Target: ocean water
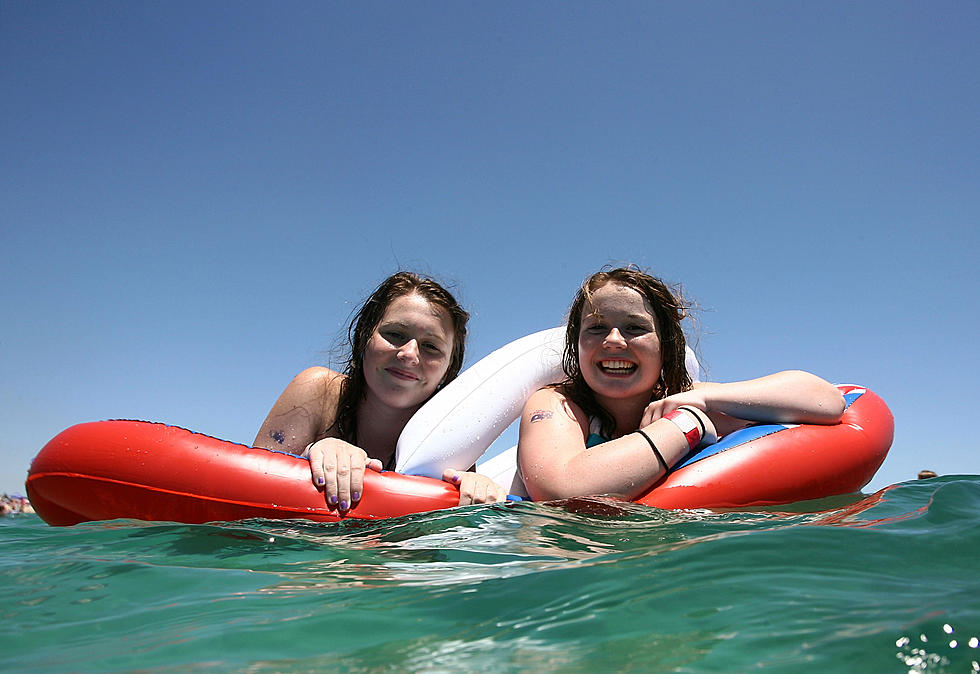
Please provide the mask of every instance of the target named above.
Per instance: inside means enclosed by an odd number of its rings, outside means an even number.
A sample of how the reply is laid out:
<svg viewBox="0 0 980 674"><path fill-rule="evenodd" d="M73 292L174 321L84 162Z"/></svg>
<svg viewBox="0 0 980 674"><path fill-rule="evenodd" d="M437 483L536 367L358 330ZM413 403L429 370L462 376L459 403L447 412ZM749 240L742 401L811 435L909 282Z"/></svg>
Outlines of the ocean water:
<svg viewBox="0 0 980 674"><path fill-rule="evenodd" d="M31 515L0 517L0 671L468 672L540 670L570 672L978 672L980 666L980 476L951 476L901 484L880 492L742 512L670 511L590 499L553 504L521 503L456 509L378 522L318 523L260 520L204 525L115 521L56 528Z"/></svg>

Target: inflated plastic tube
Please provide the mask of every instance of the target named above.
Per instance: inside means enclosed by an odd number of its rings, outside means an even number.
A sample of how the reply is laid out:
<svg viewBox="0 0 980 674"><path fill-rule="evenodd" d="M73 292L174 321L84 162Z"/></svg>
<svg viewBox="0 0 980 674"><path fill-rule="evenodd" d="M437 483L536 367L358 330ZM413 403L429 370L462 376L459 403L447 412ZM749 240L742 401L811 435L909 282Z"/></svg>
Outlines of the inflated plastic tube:
<svg viewBox="0 0 980 674"><path fill-rule="evenodd" d="M438 393L417 412L402 431L396 447L396 470L402 473L440 478L446 468L464 469L475 463L503 431L518 418L528 397L542 387L562 380L564 376L561 365L565 341L565 327L556 327L523 337L493 352L470 367ZM700 366L694 353L688 346L686 354L686 367L693 381L700 381ZM504 467L509 460L509 475L514 473L516 451L507 450L510 459L501 459L498 463Z"/></svg>
<svg viewBox="0 0 980 674"><path fill-rule="evenodd" d="M284 519L299 518L332 523L344 519L380 519L457 506L459 489L437 479L365 471L363 498L345 514L327 505L323 493L312 484L309 460L286 453L244 446L169 425L131 420L111 420L74 425L52 438L32 461L26 483L27 494L38 515L51 525L70 525L82 522L122 518L193 523L254 518Z"/></svg>
<svg viewBox="0 0 980 674"><path fill-rule="evenodd" d="M237 520L256 517L276 519L299 518L330 523L345 519L381 519L453 507L458 504L459 490L440 479L366 471L362 499L344 514L329 506L311 481L309 461L294 455L240 445L164 424L118 420L78 424L60 433L45 445L31 463L26 484L28 497L40 517L53 526L120 518L191 523ZM705 448L695 450L634 501L659 508L708 508L782 504L857 491L869 481L883 461L893 439L894 421L885 403L872 392L858 385L839 386L847 405L839 425L771 424L742 429ZM513 470L516 458L502 455L482 464L488 470ZM497 472L497 483L507 486L509 482Z"/></svg>

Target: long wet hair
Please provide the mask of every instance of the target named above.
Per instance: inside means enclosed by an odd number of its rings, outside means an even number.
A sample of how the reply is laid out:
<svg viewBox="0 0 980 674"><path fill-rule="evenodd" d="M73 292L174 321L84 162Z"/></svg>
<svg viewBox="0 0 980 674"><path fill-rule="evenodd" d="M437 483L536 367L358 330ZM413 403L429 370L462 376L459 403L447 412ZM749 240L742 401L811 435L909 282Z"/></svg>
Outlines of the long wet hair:
<svg viewBox="0 0 980 674"><path fill-rule="evenodd" d="M453 343L448 370L436 390L453 380L459 373L463 363L469 315L459 304L451 293L433 279L402 270L384 280L356 311L348 327L348 342L349 348L344 371L346 378L342 383L335 420L326 431L336 428L340 437L355 445L357 440L357 409L366 396L366 381L364 373L363 356L369 340L381 321L386 310L394 300L405 295L418 294L430 303L446 310L453 325Z"/></svg>
<svg viewBox="0 0 980 674"><path fill-rule="evenodd" d="M663 368L650 397L650 402L691 389L692 381L686 367L686 342L681 323L688 314L689 305L677 289L672 289L664 282L631 266L600 271L587 278L576 293L569 311L563 360L563 368L566 378L559 386L560 390L589 416L599 418L602 435L612 437L616 430L615 419L599 403L581 372L579 357L579 338L584 310L593 310L592 294L600 288L611 283L636 290L649 302L653 309L660 343Z"/></svg>

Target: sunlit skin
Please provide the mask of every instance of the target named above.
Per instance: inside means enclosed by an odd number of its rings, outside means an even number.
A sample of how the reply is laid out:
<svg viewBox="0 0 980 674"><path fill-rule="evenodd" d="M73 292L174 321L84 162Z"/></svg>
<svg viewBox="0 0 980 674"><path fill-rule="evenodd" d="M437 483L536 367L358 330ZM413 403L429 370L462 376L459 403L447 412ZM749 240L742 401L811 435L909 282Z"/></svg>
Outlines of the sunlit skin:
<svg viewBox="0 0 980 674"><path fill-rule="evenodd" d="M367 398L365 406L373 410L385 410L387 414L407 414L406 421L437 388L448 370L454 339L451 319L445 309L433 305L416 293L399 297L392 302L368 342L363 357L365 378L367 383Z"/></svg>
<svg viewBox="0 0 980 674"><path fill-rule="evenodd" d="M661 346L653 310L648 301L636 290L609 282L592 294L592 306L583 309L582 326L579 336L579 360L583 377L603 407L613 413L621 428L636 427L644 408L650 401L650 393L660 378L662 366Z"/></svg>

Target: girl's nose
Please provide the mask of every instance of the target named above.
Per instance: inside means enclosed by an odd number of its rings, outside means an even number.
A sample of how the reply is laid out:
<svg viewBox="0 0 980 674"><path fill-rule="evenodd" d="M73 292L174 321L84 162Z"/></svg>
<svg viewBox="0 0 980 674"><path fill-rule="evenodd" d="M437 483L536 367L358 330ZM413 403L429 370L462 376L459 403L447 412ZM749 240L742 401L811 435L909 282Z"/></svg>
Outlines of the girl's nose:
<svg viewBox="0 0 980 674"><path fill-rule="evenodd" d="M607 347L622 348L626 346L626 341L623 337L618 328L612 328L604 340L603 345Z"/></svg>
<svg viewBox="0 0 980 674"><path fill-rule="evenodd" d="M398 358L413 365L419 364L419 349L417 340L413 339L410 339L398 350Z"/></svg>

